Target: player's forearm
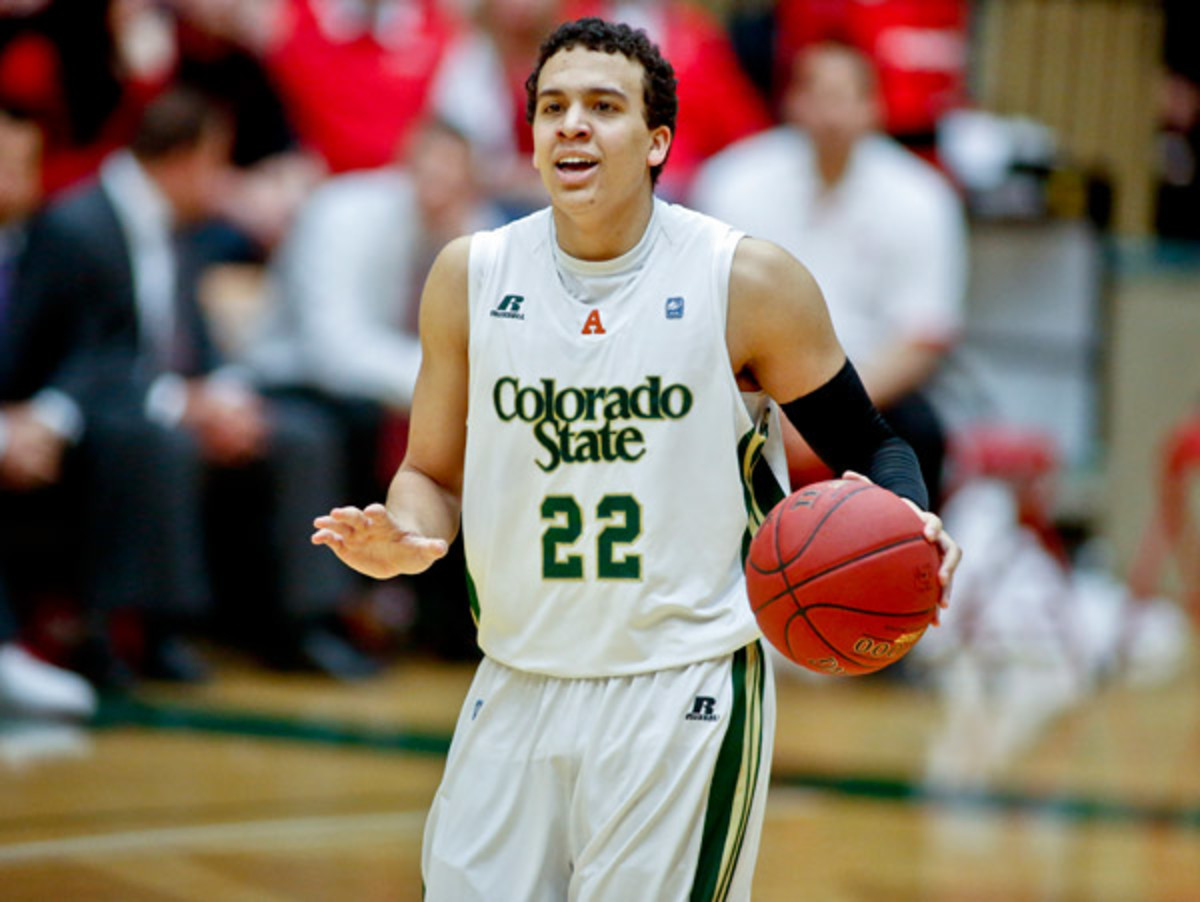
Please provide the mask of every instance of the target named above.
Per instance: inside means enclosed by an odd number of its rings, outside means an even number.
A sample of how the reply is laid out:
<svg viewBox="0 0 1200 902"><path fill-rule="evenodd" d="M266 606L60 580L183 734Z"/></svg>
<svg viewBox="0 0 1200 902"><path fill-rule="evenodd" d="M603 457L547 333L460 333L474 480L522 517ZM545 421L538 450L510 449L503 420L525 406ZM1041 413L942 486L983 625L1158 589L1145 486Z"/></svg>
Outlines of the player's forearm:
<svg viewBox="0 0 1200 902"><path fill-rule="evenodd" d="M402 465L394 477L389 488L386 506L390 515L401 528L428 538L452 541L457 534L459 526L461 503L457 492L443 485L428 475L407 465Z"/></svg>

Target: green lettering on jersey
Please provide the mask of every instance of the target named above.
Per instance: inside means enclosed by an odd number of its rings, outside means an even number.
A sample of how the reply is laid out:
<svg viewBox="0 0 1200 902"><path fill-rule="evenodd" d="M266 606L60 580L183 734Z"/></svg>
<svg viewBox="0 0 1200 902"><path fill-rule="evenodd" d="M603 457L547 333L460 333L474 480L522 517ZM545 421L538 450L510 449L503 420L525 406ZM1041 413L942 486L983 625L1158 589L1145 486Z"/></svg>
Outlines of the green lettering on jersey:
<svg viewBox="0 0 1200 902"><path fill-rule="evenodd" d="M645 455L645 435L636 423L683 419L691 410L694 402L692 391L681 383L664 384L661 376L651 375L635 386L559 386L555 379L543 378L536 384L522 384L519 378L511 376L500 377L493 387L493 408L501 422L519 421L531 425L534 437L544 453L535 464L548 473L566 463L634 462Z"/></svg>

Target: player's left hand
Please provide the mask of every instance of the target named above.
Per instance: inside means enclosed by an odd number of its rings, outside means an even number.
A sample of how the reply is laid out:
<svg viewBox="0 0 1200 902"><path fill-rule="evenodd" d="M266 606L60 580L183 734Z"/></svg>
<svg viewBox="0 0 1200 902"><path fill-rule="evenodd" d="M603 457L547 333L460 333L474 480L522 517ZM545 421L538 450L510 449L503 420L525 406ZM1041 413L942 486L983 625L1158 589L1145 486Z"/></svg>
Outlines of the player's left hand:
<svg viewBox="0 0 1200 902"><path fill-rule="evenodd" d="M410 574L422 572L447 553L449 543L443 539L424 536L397 523L383 504L375 503L363 509L351 506L335 508L328 515L317 517L313 523L315 530L311 538L312 545L326 545L347 565L368 576L378 579L387 579L403 573Z"/></svg>

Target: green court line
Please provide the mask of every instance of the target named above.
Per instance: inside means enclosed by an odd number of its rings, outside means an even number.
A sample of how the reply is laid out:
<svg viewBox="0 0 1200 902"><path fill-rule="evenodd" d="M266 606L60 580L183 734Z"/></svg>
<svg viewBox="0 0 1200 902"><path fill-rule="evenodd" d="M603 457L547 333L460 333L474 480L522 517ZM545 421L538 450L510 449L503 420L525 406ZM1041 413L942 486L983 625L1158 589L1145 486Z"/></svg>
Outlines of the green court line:
<svg viewBox="0 0 1200 902"><path fill-rule="evenodd" d="M941 807L948 812L994 814L1016 814L1072 822L1117 822L1200 831L1200 806L1184 804L1179 806L1150 803L1142 804L1102 798L1050 793L1038 794L999 790L976 790L942 787L901 779L774 771L772 785L872 800Z"/></svg>
<svg viewBox="0 0 1200 902"><path fill-rule="evenodd" d="M95 728L139 727L163 730L200 732L366 748L381 751L398 751L419 754L444 756L449 750L450 736L442 732L386 729L341 722L276 716L249 711L186 706L173 703L155 703L129 696L103 697L97 714L89 725Z"/></svg>
<svg viewBox="0 0 1200 902"><path fill-rule="evenodd" d="M774 770L771 785L843 797L940 808L967 813L1034 816L1071 823L1108 822L1200 831L1200 805L1191 802L1176 806L1054 793L1039 794L1000 790L971 790L946 788L901 778ZM97 730L127 727L219 734L444 757L452 739L448 733L401 729L385 729L350 723L263 714L256 712L152 702L131 696L104 697L98 713L89 725Z"/></svg>

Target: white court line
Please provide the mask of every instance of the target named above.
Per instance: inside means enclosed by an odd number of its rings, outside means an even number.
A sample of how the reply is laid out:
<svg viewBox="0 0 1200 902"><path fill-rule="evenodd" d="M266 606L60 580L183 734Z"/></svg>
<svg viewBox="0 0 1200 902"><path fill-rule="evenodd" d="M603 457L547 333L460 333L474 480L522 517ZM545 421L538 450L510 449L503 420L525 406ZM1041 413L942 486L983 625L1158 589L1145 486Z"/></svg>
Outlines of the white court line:
<svg viewBox="0 0 1200 902"><path fill-rule="evenodd" d="M191 844L223 846L233 844L241 846L257 842L268 844L283 839L305 839L352 830L375 832L418 831L423 827L426 813L422 810L387 813L341 815L220 823L197 826L173 827L37 841L0 846L0 865L49 858L123 852L138 852Z"/></svg>

